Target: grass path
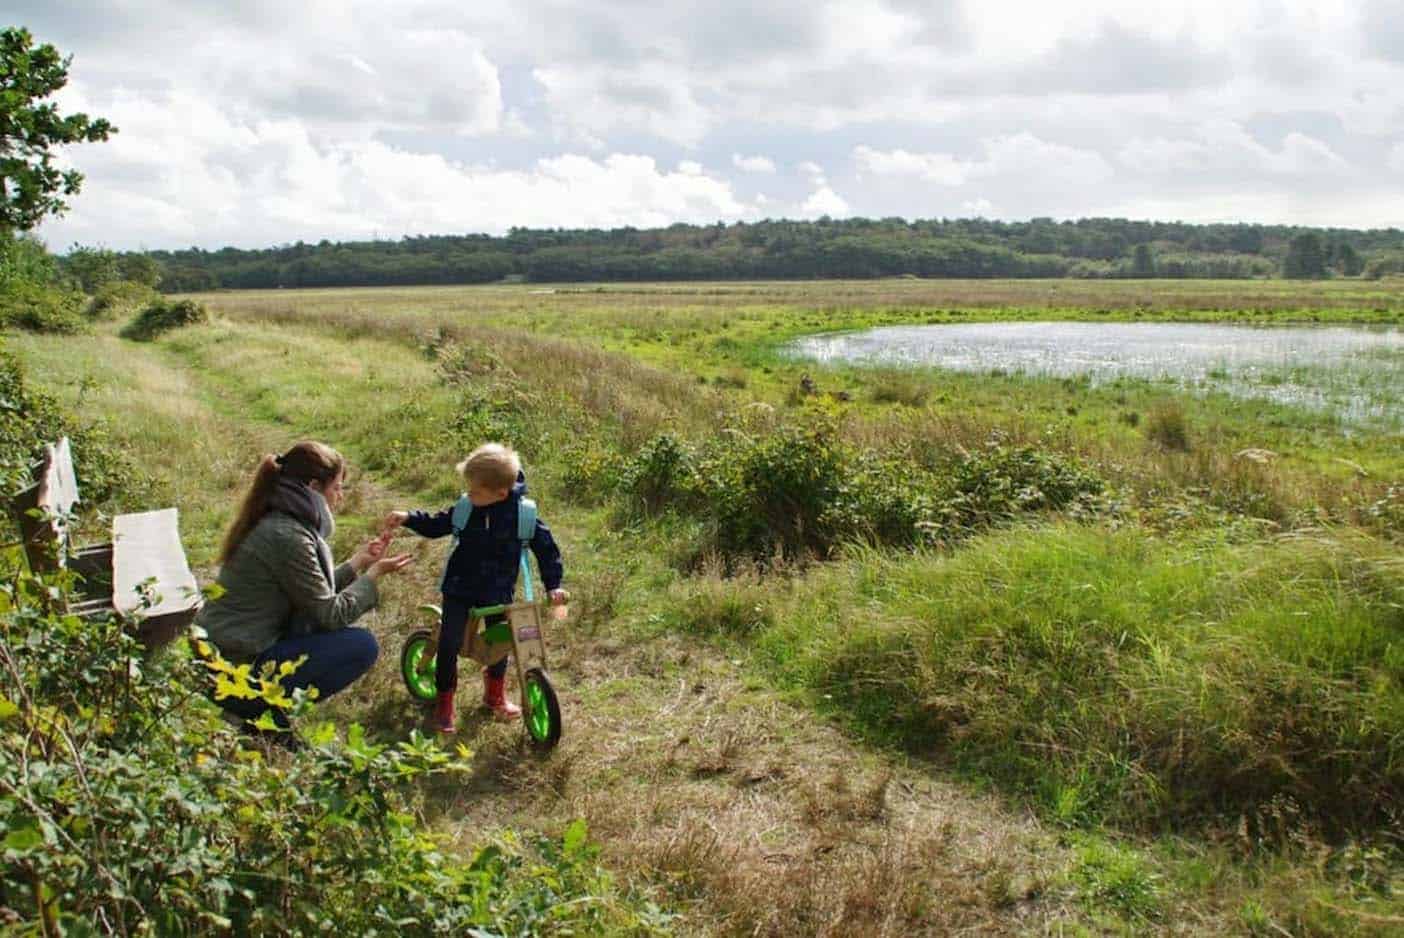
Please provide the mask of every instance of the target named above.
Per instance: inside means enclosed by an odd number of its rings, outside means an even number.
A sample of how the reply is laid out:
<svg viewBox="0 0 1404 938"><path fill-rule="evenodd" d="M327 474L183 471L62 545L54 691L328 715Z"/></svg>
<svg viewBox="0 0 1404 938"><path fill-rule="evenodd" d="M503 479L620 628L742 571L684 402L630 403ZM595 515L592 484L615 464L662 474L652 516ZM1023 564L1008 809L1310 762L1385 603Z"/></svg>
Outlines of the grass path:
<svg viewBox="0 0 1404 938"><path fill-rule="evenodd" d="M764 684L758 670L699 640L651 632L630 621L628 592L658 573L633 556L638 546L602 535L587 512L569 509L539 492L563 547L580 617L548 641L567 724L561 748L543 759L524 746L521 728L487 722L473 708L477 680L464 668L460 738L477 751L473 776L438 782L426 793L426 820L467 847L491 829L537 829L556 834L571 819L584 816L610 867L681 914L679 931L698 934L846 934L1056 933L1093 924L1066 878L1071 853L1029 818L1014 816L995 798L976 795L926 766L864 749ZM65 340L22 339L16 349L68 404L111 421L117 441L154 475L153 494L181 507L186 546L203 581L209 579L220 528L257 455L304 436L320 436L342 447L356 465L368 463L375 440L349 432L352 425L418 419L435 406L432 369L408 348L376 340L338 341L274 327L225 324L153 347L131 345L106 333ZM418 624L414 606L430 599L443 547L424 541L403 541L420 559L408 576L387 584L385 602L367 623L382 641L382 658L368 677L325 707L340 722L360 721L372 735L397 738L424 720L396 673L401 637ZM389 507L438 503L449 463L429 454L427 471L399 476L425 483L407 490L368 470L356 473L338 540L343 551Z"/></svg>

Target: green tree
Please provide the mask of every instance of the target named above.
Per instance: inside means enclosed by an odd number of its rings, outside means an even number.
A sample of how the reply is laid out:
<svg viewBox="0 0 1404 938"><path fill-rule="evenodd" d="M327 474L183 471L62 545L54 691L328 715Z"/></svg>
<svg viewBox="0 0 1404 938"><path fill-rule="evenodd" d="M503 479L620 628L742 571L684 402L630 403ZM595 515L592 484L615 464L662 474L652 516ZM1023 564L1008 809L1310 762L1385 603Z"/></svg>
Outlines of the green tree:
<svg viewBox="0 0 1404 938"><path fill-rule="evenodd" d="M1337 243L1333 252L1333 265L1338 272L1345 276L1359 276L1364 269L1364 261L1360 254L1348 243L1343 241Z"/></svg>
<svg viewBox="0 0 1404 938"><path fill-rule="evenodd" d="M125 254L118 261L118 266L122 279L142 284L154 288L158 286L162 278L162 271L160 263L145 254Z"/></svg>
<svg viewBox="0 0 1404 938"><path fill-rule="evenodd" d="M1155 265L1151 250L1148 244L1142 243L1135 246L1133 254L1132 276L1138 278L1150 278L1155 276Z"/></svg>
<svg viewBox="0 0 1404 938"><path fill-rule="evenodd" d="M81 285L84 292L92 294L105 284L122 278L118 257L114 252L103 248L89 247L75 244L63 262L63 270Z"/></svg>
<svg viewBox="0 0 1404 938"><path fill-rule="evenodd" d="M64 197L78 194L83 178L77 170L61 170L53 164L53 148L66 144L106 140L116 129L104 119L91 119L85 114L60 115L55 104L43 101L66 85L71 57L65 58L50 44L35 46L31 33L22 27L10 27L0 30L0 231L29 231L47 215L63 213L67 206Z"/></svg>
<svg viewBox="0 0 1404 938"><path fill-rule="evenodd" d="M1307 232L1298 235L1291 240L1283 265L1283 277L1295 279L1317 279L1326 277L1326 257L1321 238L1316 233Z"/></svg>

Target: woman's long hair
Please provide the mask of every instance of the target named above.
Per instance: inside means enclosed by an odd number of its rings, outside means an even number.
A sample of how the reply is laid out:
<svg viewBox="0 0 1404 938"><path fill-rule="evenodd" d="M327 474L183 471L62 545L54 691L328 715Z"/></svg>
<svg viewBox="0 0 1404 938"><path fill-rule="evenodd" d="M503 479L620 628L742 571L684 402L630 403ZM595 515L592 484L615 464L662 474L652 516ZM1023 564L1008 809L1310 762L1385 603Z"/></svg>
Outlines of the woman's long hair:
<svg viewBox="0 0 1404 938"><path fill-rule="evenodd" d="M313 441L303 441L296 444L280 457L269 453L262 458L256 470L251 484L225 537L219 558L219 564L227 563L242 542L267 512L269 498L281 478L304 483L318 481L325 485L339 477L345 471L345 460L337 451L321 443Z"/></svg>

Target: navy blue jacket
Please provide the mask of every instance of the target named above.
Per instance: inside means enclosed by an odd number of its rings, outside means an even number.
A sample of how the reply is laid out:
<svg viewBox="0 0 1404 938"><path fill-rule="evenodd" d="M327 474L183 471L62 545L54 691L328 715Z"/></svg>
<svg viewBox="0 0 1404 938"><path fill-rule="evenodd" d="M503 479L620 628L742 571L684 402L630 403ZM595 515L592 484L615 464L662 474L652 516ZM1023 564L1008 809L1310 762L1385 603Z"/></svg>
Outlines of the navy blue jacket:
<svg viewBox="0 0 1404 938"><path fill-rule="evenodd" d="M485 507L473 506L469 518L447 563L443 585L443 595L461 599L473 607L511 603L519 570L521 545L517 538L517 519L519 503L526 489L525 481L518 481L506 499ZM543 583L548 591L559 588L563 574L560 552L546 524L539 519L530 546L537 559ZM436 538L452 534L452 504L446 509L433 515L422 511L411 512L403 525L421 536Z"/></svg>

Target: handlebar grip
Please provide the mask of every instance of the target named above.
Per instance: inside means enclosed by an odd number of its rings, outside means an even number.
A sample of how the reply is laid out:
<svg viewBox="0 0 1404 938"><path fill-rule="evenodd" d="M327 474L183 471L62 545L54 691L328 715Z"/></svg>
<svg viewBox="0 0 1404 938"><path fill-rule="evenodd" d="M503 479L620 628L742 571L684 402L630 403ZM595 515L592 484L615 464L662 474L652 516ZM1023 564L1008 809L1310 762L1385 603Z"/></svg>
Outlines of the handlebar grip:
<svg viewBox="0 0 1404 938"><path fill-rule="evenodd" d="M506 604L470 608L469 613L471 618L484 618L488 616L501 614L505 612L507 608Z"/></svg>

